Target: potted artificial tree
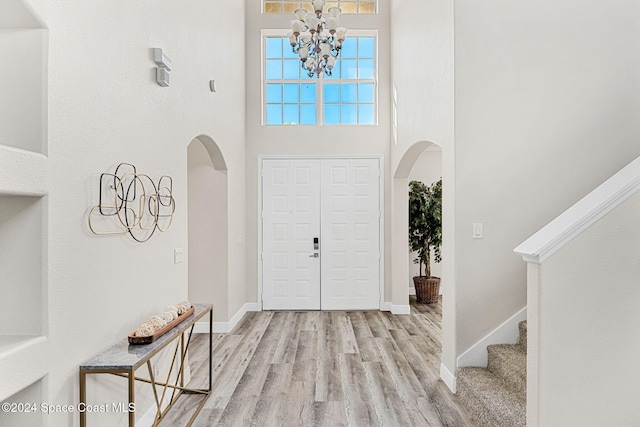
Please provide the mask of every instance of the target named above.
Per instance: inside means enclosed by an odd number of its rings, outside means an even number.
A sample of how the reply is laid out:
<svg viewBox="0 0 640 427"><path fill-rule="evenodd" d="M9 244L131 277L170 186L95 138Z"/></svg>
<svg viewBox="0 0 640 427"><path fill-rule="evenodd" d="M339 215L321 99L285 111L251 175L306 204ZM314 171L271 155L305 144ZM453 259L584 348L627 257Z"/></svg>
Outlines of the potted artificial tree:
<svg viewBox="0 0 640 427"><path fill-rule="evenodd" d="M439 296L440 278L431 276L431 267L432 249L435 262L441 262L442 230L442 178L428 187L420 181L410 181L409 186L409 240L411 250L418 253L413 263L419 263L419 276L413 277L418 302L427 303L438 302ZM426 268L423 276L423 264Z"/></svg>

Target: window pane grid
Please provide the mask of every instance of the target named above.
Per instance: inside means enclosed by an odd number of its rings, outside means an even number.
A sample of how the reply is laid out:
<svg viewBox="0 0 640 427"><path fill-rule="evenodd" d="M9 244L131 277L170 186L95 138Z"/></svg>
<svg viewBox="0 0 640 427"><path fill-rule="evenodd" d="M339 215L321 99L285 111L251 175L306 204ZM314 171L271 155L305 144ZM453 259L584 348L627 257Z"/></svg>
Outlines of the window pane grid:
<svg viewBox="0 0 640 427"><path fill-rule="evenodd" d="M323 84L325 125L371 125L376 123L375 108L376 104L375 77L375 37L351 37L346 39L341 53L341 58L336 63L332 77L326 79Z"/></svg>
<svg viewBox="0 0 640 427"><path fill-rule="evenodd" d="M337 6L341 8L342 13L351 14L377 14L377 0L341 0L339 1L327 1L325 7L325 11L332 7ZM263 13L268 14L293 14L296 9L300 8L304 8L309 11L313 11L312 3L308 1L294 0L263 0Z"/></svg>
<svg viewBox="0 0 640 427"><path fill-rule="evenodd" d="M316 125L316 83L301 83L298 81L283 81L278 83L267 83L266 98L266 125Z"/></svg>
<svg viewBox="0 0 640 427"><path fill-rule="evenodd" d="M330 125L371 125L375 124L375 84L373 80L368 81L358 80L343 80L339 82L324 83L324 108L325 124Z"/></svg>
<svg viewBox="0 0 640 427"><path fill-rule="evenodd" d="M281 37L266 37L265 42L265 121L265 125L316 125L317 121L316 92L316 82L303 80L300 71L300 62L296 54L292 54L288 39Z"/></svg>
<svg viewBox="0 0 640 427"><path fill-rule="evenodd" d="M291 50L287 37L265 37L265 77L264 81L265 125L272 125L375 125L377 121L376 114L375 45L375 37L348 37L333 71L333 76L326 76L309 78L301 68L299 59L287 52Z"/></svg>

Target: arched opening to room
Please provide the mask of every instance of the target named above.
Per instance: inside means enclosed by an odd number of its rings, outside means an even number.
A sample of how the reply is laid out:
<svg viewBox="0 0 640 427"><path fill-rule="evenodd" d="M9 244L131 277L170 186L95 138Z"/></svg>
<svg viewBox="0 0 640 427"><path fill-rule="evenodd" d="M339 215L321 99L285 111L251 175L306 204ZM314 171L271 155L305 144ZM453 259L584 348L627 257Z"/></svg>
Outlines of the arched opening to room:
<svg viewBox="0 0 640 427"><path fill-rule="evenodd" d="M409 304L413 284L412 275L414 266L412 262L413 258L409 247L408 230L409 221L408 204L409 182L413 179L422 181L428 185L443 177L443 230L442 261L439 265L431 263L435 274L441 274L442 279L439 293L443 295L442 304L431 304L423 305L425 309L439 311L441 315L440 336L441 363L440 370L441 377L450 389L455 392L455 381L452 373L455 369L455 305L456 293L453 270L453 250L454 240L452 224L453 220L453 194L454 190L453 176L447 162L447 156L442 154L446 148L429 141L419 141L410 146L401 157L393 173L392 188L392 269L393 299L396 304Z"/></svg>
<svg viewBox="0 0 640 427"><path fill-rule="evenodd" d="M393 183L394 187L394 230L398 238L398 245L394 247L392 261L395 278L394 283L406 284L402 292L408 294L416 293L412 283L412 277L419 275L419 266L412 261L417 257L415 253L411 251L408 245L408 183L414 180L420 181L427 185L431 185L442 177L442 149L439 145L426 141L420 141L411 146L404 154L395 171ZM443 259L441 263L435 263L432 256L432 276L442 277L442 267L447 259Z"/></svg>
<svg viewBox="0 0 640 427"><path fill-rule="evenodd" d="M226 321L228 317L228 190L227 167L223 154L214 140L204 134L192 139L187 149L188 194L188 293L190 301L199 302L212 302L214 307L214 321Z"/></svg>
<svg viewBox="0 0 640 427"><path fill-rule="evenodd" d="M443 180L443 232L442 259L439 268L442 275L441 288L442 299L441 348L441 377L450 389L455 392L455 379L453 375L455 370L456 302L456 290L454 268L454 232L453 225L455 184L451 167L451 152L446 152L447 148L429 141L419 141L410 146L403 155L393 173L392 194L392 270L393 298L396 304L407 304L412 283L410 272L410 264L412 260L408 243L408 184L411 179L436 179L442 176ZM434 170L422 170L430 168Z"/></svg>

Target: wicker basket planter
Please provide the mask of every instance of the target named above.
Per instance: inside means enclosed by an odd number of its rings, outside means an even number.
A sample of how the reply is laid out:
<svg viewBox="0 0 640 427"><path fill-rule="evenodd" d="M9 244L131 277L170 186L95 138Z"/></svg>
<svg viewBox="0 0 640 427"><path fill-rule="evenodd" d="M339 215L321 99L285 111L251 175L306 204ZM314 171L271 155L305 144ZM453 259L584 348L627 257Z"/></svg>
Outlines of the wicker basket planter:
<svg viewBox="0 0 640 427"><path fill-rule="evenodd" d="M439 297L440 277L435 277L417 276L413 278L416 291L417 302L422 303L436 303L439 301Z"/></svg>

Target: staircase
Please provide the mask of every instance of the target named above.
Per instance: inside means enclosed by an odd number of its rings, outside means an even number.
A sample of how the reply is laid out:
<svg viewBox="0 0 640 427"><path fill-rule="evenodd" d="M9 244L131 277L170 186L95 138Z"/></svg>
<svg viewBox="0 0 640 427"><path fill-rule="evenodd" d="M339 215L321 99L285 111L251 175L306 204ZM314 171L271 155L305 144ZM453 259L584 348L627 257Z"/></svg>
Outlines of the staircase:
<svg viewBox="0 0 640 427"><path fill-rule="evenodd" d="M488 346L488 368L474 367L465 367L458 370L457 375L457 394L474 419L483 427L513 427L526 426L526 362L527 340L527 325L525 321L519 323L519 336L516 344L501 344Z"/></svg>

